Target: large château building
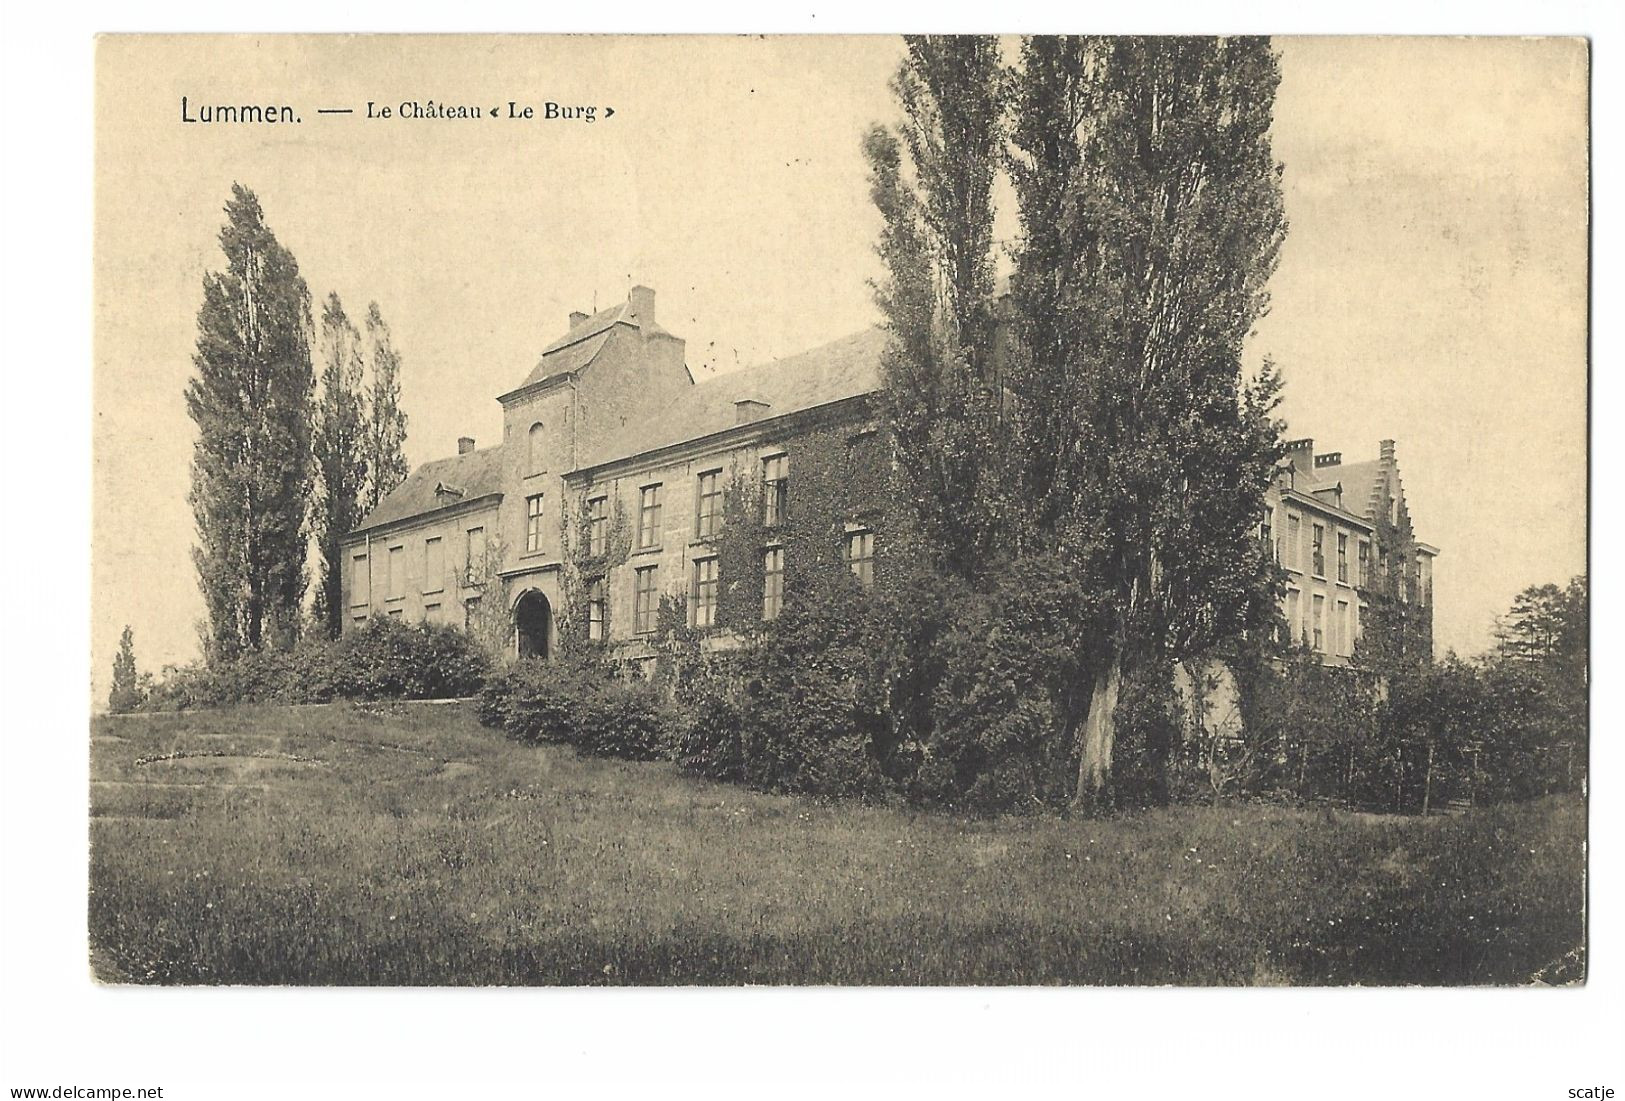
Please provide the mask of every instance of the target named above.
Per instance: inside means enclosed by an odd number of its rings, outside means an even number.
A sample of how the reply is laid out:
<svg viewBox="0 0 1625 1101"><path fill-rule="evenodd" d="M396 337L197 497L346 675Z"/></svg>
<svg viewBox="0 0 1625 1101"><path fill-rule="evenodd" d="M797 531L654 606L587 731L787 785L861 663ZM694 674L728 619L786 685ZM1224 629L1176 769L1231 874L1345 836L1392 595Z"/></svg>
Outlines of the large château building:
<svg viewBox="0 0 1625 1101"><path fill-rule="evenodd" d="M1432 654L1433 561L1440 550L1416 539L1392 440L1382 440L1377 459L1345 464L1339 452L1316 455L1312 438L1287 442L1287 457L1266 497L1262 536L1288 577L1283 609L1288 641L1308 647L1329 664L1347 664L1358 654L1368 664L1429 660Z"/></svg>
<svg viewBox="0 0 1625 1101"><path fill-rule="evenodd" d="M800 575L815 569L848 570L867 585L889 534L883 487L891 458L879 432L877 402L885 334L874 328L790 358L696 382L685 361L685 342L658 325L653 290L635 286L625 302L594 314L572 313L565 334L547 346L522 384L498 398L503 410L503 440L483 450L465 437L456 456L425 463L381 501L345 541L347 630L380 616L465 626L518 656L548 656L568 637L619 643L633 657L677 615L685 626L723 634L775 616ZM1290 577L1284 608L1289 631L1334 663L1346 663L1357 650L1397 655L1431 652L1431 563L1438 550L1414 539L1391 440L1376 461L1343 465L1338 454L1315 456L1311 440L1295 441L1267 498L1262 534Z"/></svg>
<svg viewBox="0 0 1625 1101"><path fill-rule="evenodd" d="M653 290L635 286L626 302L591 315L572 313L566 334L547 346L523 384L502 395L503 439L485 450L464 438L455 457L425 463L385 497L345 541L347 629L379 616L467 626L490 624L516 656L547 656L569 637L625 643L633 653L661 627L662 599L694 628L720 628L775 616L800 571L820 566L849 569L864 582L872 578L881 516L861 471L890 466L878 449L873 402L886 335L874 328L791 358L697 382L685 364L685 342L657 324ZM724 513L749 497L748 513L725 540Z"/></svg>

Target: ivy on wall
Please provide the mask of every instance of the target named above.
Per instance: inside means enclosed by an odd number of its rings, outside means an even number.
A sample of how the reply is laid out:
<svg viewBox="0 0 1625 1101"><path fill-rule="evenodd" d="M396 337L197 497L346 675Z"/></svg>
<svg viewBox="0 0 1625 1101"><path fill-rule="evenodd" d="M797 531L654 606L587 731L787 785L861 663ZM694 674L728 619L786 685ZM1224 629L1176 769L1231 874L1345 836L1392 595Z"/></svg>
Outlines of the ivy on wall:
<svg viewBox="0 0 1625 1101"><path fill-rule="evenodd" d="M765 523L764 486L760 466L748 474L736 470L724 490L723 527L718 544L720 583L718 627L747 635L761 625L765 582L765 551L774 546L784 551L785 601L797 600L838 579L847 568L843 555L847 524L861 525L875 532L877 582L884 579L886 558L901 517L887 440L881 432L848 424L823 425L762 447L764 457L782 451L788 459L788 514L772 528Z"/></svg>
<svg viewBox="0 0 1625 1101"><path fill-rule="evenodd" d="M760 477L749 477L736 466L723 490L722 528L717 543L720 586L717 614L717 627L744 635L755 629L761 621L765 578L763 557L769 534L763 523L763 485Z"/></svg>
<svg viewBox="0 0 1625 1101"><path fill-rule="evenodd" d="M1367 604L1361 611L1361 633L1355 649L1357 663L1374 671L1393 672L1428 661L1432 655L1432 605L1419 603L1415 541L1407 516L1402 514L1402 524L1395 524L1389 518L1386 502L1374 518L1373 559L1370 565L1370 584L1359 589ZM1389 565L1385 576L1379 564L1384 553Z"/></svg>
<svg viewBox="0 0 1625 1101"><path fill-rule="evenodd" d="M566 494L560 512L562 563L560 574L560 602L554 612L560 649L566 654L596 643L589 639L588 594L593 583L601 580L605 586L603 629L605 640L612 637L613 601L608 598L611 570L629 560L632 543L632 526L620 496L606 487L590 484L574 495ZM610 503L603 552L591 555L589 500L607 494Z"/></svg>
<svg viewBox="0 0 1625 1101"><path fill-rule="evenodd" d="M467 631L486 652L494 658L512 653L515 624L513 614L506 600L500 576L505 560L505 544L500 535L492 534L487 538L483 560L474 566L475 577L479 579L471 588L475 593L463 597Z"/></svg>

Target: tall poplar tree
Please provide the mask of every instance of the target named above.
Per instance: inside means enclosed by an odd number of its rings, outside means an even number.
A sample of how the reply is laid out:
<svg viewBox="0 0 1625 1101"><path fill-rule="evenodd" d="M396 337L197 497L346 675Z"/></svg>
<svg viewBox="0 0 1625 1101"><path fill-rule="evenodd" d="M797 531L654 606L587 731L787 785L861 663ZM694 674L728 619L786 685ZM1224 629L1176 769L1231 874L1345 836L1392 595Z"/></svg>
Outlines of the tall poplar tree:
<svg viewBox="0 0 1625 1101"><path fill-rule="evenodd" d="M1243 340L1268 307L1266 289L1286 229L1279 167L1268 134L1280 72L1265 38L1039 38L1026 41L1013 85L1013 179L1020 207L1020 234L1011 291L1019 339L1008 373L1020 488L1038 531L1066 557L1096 598L1090 664L1096 671L1083 728L1078 793L1082 802L1110 797L1118 694L1126 677L1158 675L1173 662L1198 656L1221 641L1265 629L1274 617L1278 575L1255 539L1265 489L1279 458L1278 377L1272 367L1248 381L1240 365Z"/></svg>
<svg viewBox="0 0 1625 1101"><path fill-rule="evenodd" d="M377 303L369 303L365 324L371 351L371 380L368 392L365 457L368 470L365 497L367 511L376 506L381 499L403 481L409 472L404 452L407 418L400 405L400 357L393 345L389 328L383 319Z"/></svg>
<svg viewBox="0 0 1625 1101"><path fill-rule="evenodd" d="M113 662L112 677L109 699L109 710L113 713L126 713L135 709L142 701L141 679L137 667L133 646L133 630L126 624L121 635L118 651Z"/></svg>
<svg viewBox="0 0 1625 1101"><path fill-rule="evenodd" d="M972 577L989 558L994 531L998 406L994 316L993 183L1002 158L1001 71L997 39L984 36L906 36L907 53L891 85L905 116L896 132L876 126L865 138L864 151L870 167L871 194L884 222L878 249L887 271L876 295L893 336L882 362L885 406L901 461L907 496L949 571Z"/></svg>
<svg viewBox="0 0 1625 1101"><path fill-rule="evenodd" d="M184 392L188 411L197 426L190 497L199 536L193 554L207 611L205 650L210 660L225 659L296 631L307 580L305 561L310 489L313 375L309 348L310 298L294 257L275 239L254 192L234 183L219 240L226 259L225 270L205 274L194 362L196 373Z"/></svg>
<svg viewBox="0 0 1625 1101"><path fill-rule="evenodd" d="M344 560L339 540L355 528L362 516L362 496L366 487L367 462L365 456L367 425L363 401L364 361L360 335L348 318L337 293L330 293L324 305L321 325L322 377L314 435L317 487L315 515L321 570L314 615L331 637L337 637L342 628L344 610L342 596Z"/></svg>

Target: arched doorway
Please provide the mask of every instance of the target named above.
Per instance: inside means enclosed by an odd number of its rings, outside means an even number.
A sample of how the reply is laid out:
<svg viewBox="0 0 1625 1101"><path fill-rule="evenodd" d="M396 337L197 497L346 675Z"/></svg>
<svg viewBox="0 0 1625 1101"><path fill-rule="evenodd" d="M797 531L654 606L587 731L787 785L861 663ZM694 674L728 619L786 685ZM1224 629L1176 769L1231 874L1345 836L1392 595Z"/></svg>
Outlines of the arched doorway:
<svg viewBox="0 0 1625 1101"><path fill-rule="evenodd" d="M514 608L517 643L517 653L520 658L534 657L544 659L548 657L551 622L551 608L547 599L540 591L528 590L519 599Z"/></svg>

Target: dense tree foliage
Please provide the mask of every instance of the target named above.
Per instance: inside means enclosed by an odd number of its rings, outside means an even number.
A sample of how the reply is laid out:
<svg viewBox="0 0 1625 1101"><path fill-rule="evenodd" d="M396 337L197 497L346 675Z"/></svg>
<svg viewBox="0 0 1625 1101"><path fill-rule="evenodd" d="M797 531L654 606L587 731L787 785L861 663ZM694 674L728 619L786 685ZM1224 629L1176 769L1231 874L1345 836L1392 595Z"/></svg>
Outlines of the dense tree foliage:
<svg viewBox="0 0 1625 1101"><path fill-rule="evenodd" d="M369 303L365 324L370 348L371 378L368 390L365 455L367 474L365 497L366 511L376 506L379 501L405 479L409 472L404 452L407 418L400 404L401 391L400 382L401 360L377 303Z"/></svg>
<svg viewBox="0 0 1625 1101"><path fill-rule="evenodd" d="M894 337L884 371L891 423L922 527L952 574L976 578L1024 554L1056 555L1083 586L1078 664L1093 681L1087 704L1062 724L1084 723L1078 791L1091 800L1110 797L1118 698L1125 680L1164 678L1173 664L1273 622L1278 577L1252 538L1281 442L1274 414L1280 383L1272 367L1251 381L1241 371L1241 343L1267 306L1266 286L1285 232L1280 182L1268 135L1279 69L1266 39L1046 38L1027 39L1014 71L1002 71L991 38L913 38L894 86L904 117L899 137L878 129L866 141L873 197L884 221L879 250L888 272L879 297ZM1020 228L1002 338L993 296L993 181L1007 163L1018 203Z"/></svg>
<svg viewBox="0 0 1625 1101"><path fill-rule="evenodd" d="M1496 624L1497 654L1505 659L1560 671L1584 679L1589 635L1589 591L1587 575L1581 574L1562 587L1552 583L1527 588L1517 595L1509 612Z"/></svg>
<svg viewBox="0 0 1625 1101"><path fill-rule="evenodd" d="M1253 537L1280 447L1275 408L1280 382L1271 369L1249 383L1240 365L1243 340L1267 307L1266 289L1285 231L1280 178L1268 135L1279 68L1266 39L1030 38L1014 80L1013 170L1022 218L1011 292L1020 343L1008 372L1024 501L1034 501L1040 540L1052 540L1098 595L1099 620L1092 625L1094 685L1080 757L1079 797L1110 795L1117 703L1124 674L1155 670L1267 625L1274 616L1276 576Z"/></svg>
<svg viewBox="0 0 1625 1101"><path fill-rule="evenodd" d="M295 259L276 239L253 192L235 183L219 239L227 260L224 271L205 274L194 363L197 373L185 389L186 408L199 429L192 464L192 502L199 540L193 554L207 610L204 645L211 661L295 636L307 582L305 556L311 479L312 399L314 380L309 349L310 297Z"/></svg>
<svg viewBox="0 0 1625 1101"><path fill-rule="evenodd" d="M876 126L865 138L864 151L870 166L871 194L884 222L878 249L887 272L876 294L893 337L882 363L886 411L918 518L947 571L966 577L981 573L994 549L996 503L999 499L998 394L995 352L993 186L1002 154L1001 74L997 39L971 36L907 36L907 52L892 85L905 116L897 132Z"/></svg>
<svg viewBox="0 0 1625 1101"><path fill-rule="evenodd" d="M344 563L340 540L360 522L366 479L366 422L362 392L364 364L360 335L345 313L337 293L330 293L324 305L321 326L323 368L313 441L317 477L315 519L321 572L314 611L316 620L331 638L339 636L344 616L342 594Z"/></svg>

